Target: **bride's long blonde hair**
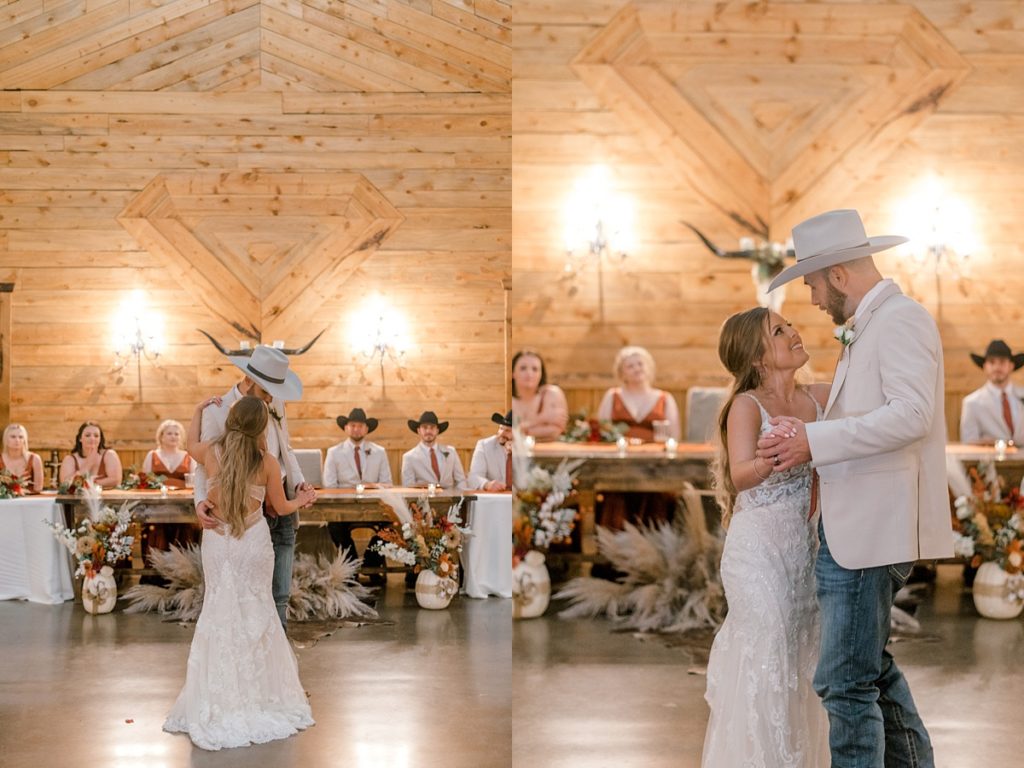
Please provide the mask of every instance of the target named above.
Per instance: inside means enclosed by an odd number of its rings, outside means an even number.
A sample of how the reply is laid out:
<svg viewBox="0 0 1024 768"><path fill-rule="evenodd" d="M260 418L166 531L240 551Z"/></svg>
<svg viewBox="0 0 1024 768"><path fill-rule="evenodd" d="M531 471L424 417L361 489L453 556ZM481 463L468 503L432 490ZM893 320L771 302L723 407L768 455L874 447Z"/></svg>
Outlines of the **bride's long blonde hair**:
<svg viewBox="0 0 1024 768"><path fill-rule="evenodd" d="M722 511L722 525L726 529L730 522L737 490L732 480L729 460L727 427L730 411L737 395L758 388L762 380L757 364L765 354L769 309L758 307L734 315L728 318L723 325L719 341L719 356L722 363L733 377L731 390L719 414L718 420L720 444L713 469L713 481L717 500Z"/></svg>
<svg viewBox="0 0 1024 768"><path fill-rule="evenodd" d="M230 408L226 422L224 434L214 442L219 464L219 498L218 510L233 537L241 537L245 531L245 518L249 510L250 486L262 467L263 453L260 443L268 422L268 408L263 401L255 397L245 396L236 401Z"/></svg>

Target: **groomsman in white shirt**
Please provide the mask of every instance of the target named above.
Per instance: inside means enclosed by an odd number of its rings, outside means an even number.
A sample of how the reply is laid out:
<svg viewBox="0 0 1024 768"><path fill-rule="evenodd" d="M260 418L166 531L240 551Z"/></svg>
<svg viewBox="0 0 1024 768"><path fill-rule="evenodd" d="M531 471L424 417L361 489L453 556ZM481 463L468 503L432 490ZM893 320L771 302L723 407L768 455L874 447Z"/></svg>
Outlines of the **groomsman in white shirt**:
<svg viewBox="0 0 1024 768"><path fill-rule="evenodd" d="M323 484L324 488L355 488L359 483L368 488L385 487L392 485L392 478L386 450L381 446L367 439L367 435L375 431L379 423L378 419L367 416L363 408L352 408L348 416L340 415L336 418L336 424L347 434L347 439L328 449L324 469ZM369 527L377 530L378 526L371 523L332 522L327 525L333 543L342 551L347 549L354 554L356 550L351 531L358 527ZM368 548L364 551L363 568L380 567L384 565L383 557ZM371 583L383 582L383 578L371 577Z"/></svg>
<svg viewBox="0 0 1024 768"><path fill-rule="evenodd" d="M410 419L407 423L410 429L420 437L420 443L402 456L402 486L411 487L423 487L432 484L447 491L458 490L465 490L467 486L465 474L458 455L455 448L437 443L438 438L449 426L448 422L439 422L435 412L425 410L418 421Z"/></svg>
<svg viewBox="0 0 1024 768"><path fill-rule="evenodd" d="M504 491L512 489L512 414L510 410L504 417L499 413L492 414L491 420L498 425L497 434L477 442L471 461L468 480L470 488L488 491Z"/></svg>
<svg viewBox="0 0 1024 768"><path fill-rule="evenodd" d="M965 397L962 406L960 426L960 439L962 443L991 444L998 440L1005 440L1019 446L1024 446L1024 408L1010 380L1011 373L1024 366L1024 354L1013 354L1007 344L1001 339L995 339L989 343L984 356L971 353L971 358L985 373L987 380L986 384Z"/></svg>

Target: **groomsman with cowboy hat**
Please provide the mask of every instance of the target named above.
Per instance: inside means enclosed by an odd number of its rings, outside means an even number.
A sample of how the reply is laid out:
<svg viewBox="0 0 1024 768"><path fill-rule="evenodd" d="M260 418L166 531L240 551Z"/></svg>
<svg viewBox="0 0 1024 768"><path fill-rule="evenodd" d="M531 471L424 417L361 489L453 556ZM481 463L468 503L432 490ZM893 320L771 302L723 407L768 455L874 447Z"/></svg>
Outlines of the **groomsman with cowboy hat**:
<svg viewBox="0 0 1024 768"><path fill-rule="evenodd" d="M510 410L505 416L499 413L492 414L491 421L499 426L496 434L478 441L471 459L468 484L470 488L488 491L504 491L512 489L512 414Z"/></svg>
<svg viewBox="0 0 1024 768"><path fill-rule="evenodd" d="M448 421L440 422L433 411L424 411L418 420L408 420L408 427L421 438L418 445L403 455L401 474L403 487L423 487L433 484L448 491L455 490L465 490L467 486L465 474L458 455L453 447L442 445L437 442L439 435L446 431L449 425Z"/></svg>
<svg viewBox="0 0 1024 768"><path fill-rule="evenodd" d="M367 439L367 435L375 431L379 423L378 419L367 416L363 408L352 408L347 416L339 415L335 422L347 434L347 439L328 449L324 469L323 483L325 488L355 488L359 483L368 488L385 487L392 485L391 472L385 448ZM348 549L355 553L355 545L350 531L358 527L368 527L378 530L379 524L332 522L327 525L333 543L342 551ZM384 558L368 547L363 554L363 568L380 567L384 565ZM371 578L371 582L384 582L383 577Z"/></svg>
<svg viewBox="0 0 1024 768"><path fill-rule="evenodd" d="M962 406L960 425L960 439L962 443L990 444L1000 439L1024 447L1024 408L1010 380L1011 374L1024 365L1024 353L1014 354L1003 339L994 339L989 344L983 356L971 352L972 361L985 372L987 383L965 397Z"/></svg>
<svg viewBox="0 0 1024 768"><path fill-rule="evenodd" d="M266 430L267 451L279 460L286 496L293 498L296 490L313 487L305 481L297 460L291 448L287 422L284 411L284 401L301 399L302 384L297 375L289 369L289 360L286 354L271 347L259 345L249 357L229 356L229 361L243 372L243 378L225 395L213 398L202 414L201 441L212 441L224 434L228 412L232 404L244 396L255 396L267 403L270 413ZM286 612L290 591L298 513L284 516L266 515L275 555L272 590L281 624L286 626ZM194 496L198 518L203 528L215 528L220 522L208 513L212 505L207 500L207 486L205 470L197 464L194 482Z"/></svg>

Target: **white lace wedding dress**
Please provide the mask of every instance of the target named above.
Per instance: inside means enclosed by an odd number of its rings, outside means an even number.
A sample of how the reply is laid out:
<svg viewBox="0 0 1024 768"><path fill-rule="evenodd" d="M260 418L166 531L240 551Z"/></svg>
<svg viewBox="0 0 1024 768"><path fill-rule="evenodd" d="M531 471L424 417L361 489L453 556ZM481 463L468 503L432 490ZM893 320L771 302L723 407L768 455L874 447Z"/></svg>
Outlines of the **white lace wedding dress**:
<svg viewBox="0 0 1024 768"><path fill-rule="evenodd" d="M830 764L827 715L812 686L819 645L819 628L815 589L814 565L817 548L817 517L808 521L812 469L805 464L771 476L757 487L738 493L722 556L721 571L729 612L713 643L708 665L706 698L711 710L702 759L702 768L827 768ZM768 428L768 414L758 401L762 417L762 432Z"/></svg>
<svg viewBox="0 0 1024 768"><path fill-rule="evenodd" d="M167 732L187 732L195 745L208 750L245 746L287 737L314 723L303 687L299 681L297 661L280 622L271 591L274 556L269 530L258 508L246 518L247 529L241 537L204 529L201 550L206 592L188 658L185 684L163 727ZM251 486L253 501L262 502L265 491L263 486Z"/></svg>

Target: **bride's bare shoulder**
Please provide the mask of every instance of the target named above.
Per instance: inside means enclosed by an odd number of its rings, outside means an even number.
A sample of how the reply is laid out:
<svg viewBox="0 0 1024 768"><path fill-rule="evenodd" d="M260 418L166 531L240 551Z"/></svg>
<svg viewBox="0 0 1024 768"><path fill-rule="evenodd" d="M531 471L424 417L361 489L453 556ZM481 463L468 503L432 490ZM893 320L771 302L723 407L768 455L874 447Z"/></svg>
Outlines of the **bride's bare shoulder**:
<svg viewBox="0 0 1024 768"><path fill-rule="evenodd" d="M831 382L819 382L808 385L808 390L813 398L824 408L827 404L831 388Z"/></svg>

